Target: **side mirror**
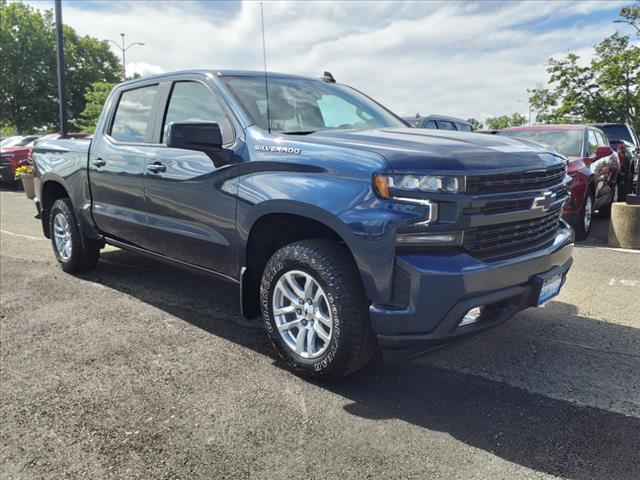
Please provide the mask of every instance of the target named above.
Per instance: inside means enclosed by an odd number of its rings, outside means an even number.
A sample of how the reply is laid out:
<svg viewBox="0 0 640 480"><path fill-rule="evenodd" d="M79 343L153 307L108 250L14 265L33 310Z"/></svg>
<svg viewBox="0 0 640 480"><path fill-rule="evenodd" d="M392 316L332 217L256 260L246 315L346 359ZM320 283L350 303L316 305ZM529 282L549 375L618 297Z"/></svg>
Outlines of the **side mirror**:
<svg viewBox="0 0 640 480"><path fill-rule="evenodd" d="M613 151L610 146L597 146L595 152L595 158L598 159L611 155Z"/></svg>
<svg viewBox="0 0 640 480"><path fill-rule="evenodd" d="M221 130L217 123L209 122L205 123L171 123L168 128L166 141L167 147L176 148L203 152L209 156L216 166L223 164L228 163L228 155L224 155L222 145L223 143Z"/></svg>

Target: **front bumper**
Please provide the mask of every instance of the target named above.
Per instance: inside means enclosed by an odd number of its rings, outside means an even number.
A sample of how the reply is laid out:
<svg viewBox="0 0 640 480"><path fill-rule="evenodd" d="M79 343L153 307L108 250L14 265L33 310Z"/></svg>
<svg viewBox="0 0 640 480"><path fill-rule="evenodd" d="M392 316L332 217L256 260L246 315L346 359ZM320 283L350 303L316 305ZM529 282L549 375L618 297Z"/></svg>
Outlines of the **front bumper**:
<svg viewBox="0 0 640 480"><path fill-rule="evenodd" d="M396 256L396 267L401 273L395 277L404 280L398 288L409 289L406 307L394 307L374 305L370 306L370 318L386 360L391 361L401 360L422 354L458 339L500 324L518 312L530 306L536 306L543 279L559 274L564 276L571 266L574 236L572 229L562 222L562 227L551 246L526 255L493 262L484 262L462 252L451 253L403 254ZM468 311L476 306L485 306L477 322L463 326L458 325Z"/></svg>

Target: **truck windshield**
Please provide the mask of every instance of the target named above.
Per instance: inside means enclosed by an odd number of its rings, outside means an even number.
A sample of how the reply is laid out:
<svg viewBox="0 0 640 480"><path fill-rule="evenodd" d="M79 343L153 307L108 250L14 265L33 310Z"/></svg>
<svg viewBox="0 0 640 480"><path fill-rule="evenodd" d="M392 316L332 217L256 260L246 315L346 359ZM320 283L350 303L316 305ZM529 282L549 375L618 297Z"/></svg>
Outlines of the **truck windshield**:
<svg viewBox="0 0 640 480"><path fill-rule="evenodd" d="M582 130L517 130L515 131L505 130L500 132L500 135L508 136L514 138L521 138L530 140L549 145L553 147L565 156L570 156L577 157L582 155L583 135Z"/></svg>
<svg viewBox="0 0 640 480"><path fill-rule="evenodd" d="M385 127L407 127L400 119L364 95L347 86L310 79L268 77L269 122L267 118L267 101L264 77L223 77L225 83L255 124L264 129L270 128L272 132L291 134L308 134L319 130L338 129L360 130Z"/></svg>

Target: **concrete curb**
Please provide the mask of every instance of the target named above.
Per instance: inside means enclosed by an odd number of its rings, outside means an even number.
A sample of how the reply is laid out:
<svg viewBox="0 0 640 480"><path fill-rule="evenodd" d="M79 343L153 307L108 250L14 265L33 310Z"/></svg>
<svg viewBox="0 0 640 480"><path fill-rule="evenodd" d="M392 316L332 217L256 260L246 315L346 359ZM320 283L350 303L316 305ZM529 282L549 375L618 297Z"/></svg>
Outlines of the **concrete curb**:
<svg viewBox="0 0 640 480"><path fill-rule="evenodd" d="M630 205L620 202L612 205L610 228L609 229L608 244L612 247L619 247L631 249L640 249L640 205Z"/></svg>

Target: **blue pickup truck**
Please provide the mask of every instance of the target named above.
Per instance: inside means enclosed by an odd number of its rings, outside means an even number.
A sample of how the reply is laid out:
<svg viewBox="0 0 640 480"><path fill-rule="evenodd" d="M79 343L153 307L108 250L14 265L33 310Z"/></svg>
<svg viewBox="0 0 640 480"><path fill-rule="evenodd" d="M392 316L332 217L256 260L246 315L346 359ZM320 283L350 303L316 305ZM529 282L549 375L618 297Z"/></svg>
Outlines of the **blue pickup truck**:
<svg viewBox="0 0 640 480"><path fill-rule="evenodd" d="M560 217L567 194L566 159L550 148L509 138L438 130L415 129L369 97L327 75L318 79L276 73L198 70L166 74L129 81L115 87L106 103L91 141L43 141L35 147L36 204L43 229L63 270L72 273L95 268L101 248L107 243L238 285L243 315L261 319L272 342L289 367L303 375L328 379L342 377L366 365L379 350L390 362L411 358L500 323L527 307L539 305L558 293L572 262L573 232Z"/></svg>

